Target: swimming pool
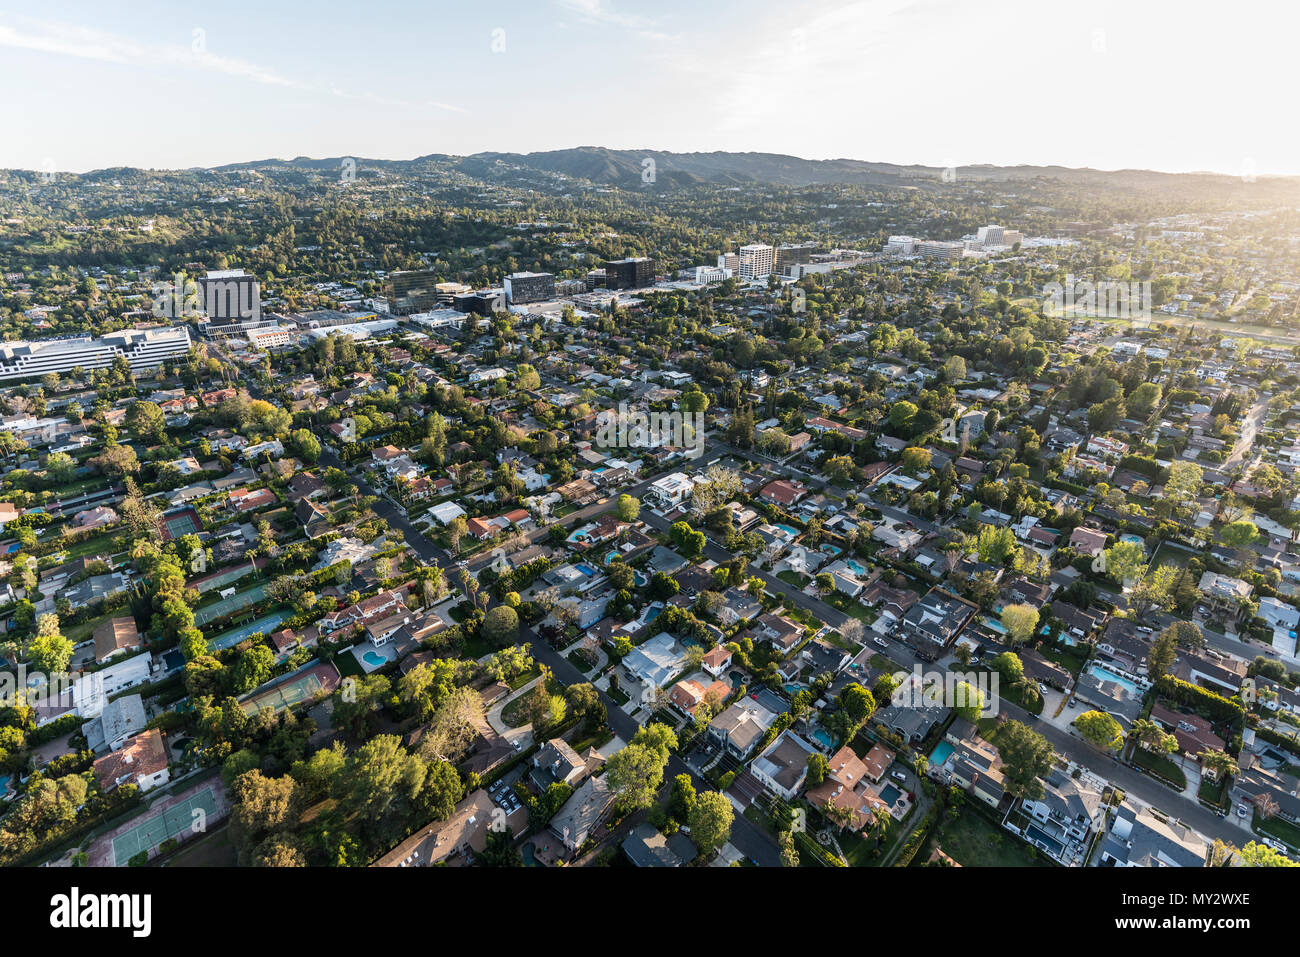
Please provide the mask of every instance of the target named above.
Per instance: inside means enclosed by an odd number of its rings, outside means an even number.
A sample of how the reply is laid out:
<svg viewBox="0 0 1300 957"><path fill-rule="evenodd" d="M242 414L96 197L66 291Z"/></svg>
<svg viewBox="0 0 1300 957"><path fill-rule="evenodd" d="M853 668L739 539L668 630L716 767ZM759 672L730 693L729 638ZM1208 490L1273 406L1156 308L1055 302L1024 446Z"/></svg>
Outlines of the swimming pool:
<svg viewBox="0 0 1300 957"><path fill-rule="evenodd" d="M892 807L897 801L901 795L901 791L892 784L888 784L881 790L880 795L881 799L888 805Z"/></svg>
<svg viewBox="0 0 1300 957"><path fill-rule="evenodd" d="M952 744L947 741L941 741L936 746L929 756L929 760L931 767L938 767L943 765L952 753L954 749Z"/></svg>
<svg viewBox="0 0 1300 957"><path fill-rule="evenodd" d="M821 551L832 556L832 557L837 556L841 553L842 549L829 543L826 543L820 546L820 551Z"/></svg>
<svg viewBox="0 0 1300 957"><path fill-rule="evenodd" d="M368 665L375 668L381 667L387 663L387 659L383 656L372 650L367 650L362 656L362 660Z"/></svg>
<svg viewBox="0 0 1300 957"><path fill-rule="evenodd" d="M834 740L831 734L823 728L817 728L811 735L814 740L828 750L834 745Z"/></svg>
<svg viewBox="0 0 1300 957"><path fill-rule="evenodd" d="M647 611L644 618L646 623L652 622L664 610L658 606L651 606Z"/></svg>
<svg viewBox="0 0 1300 957"><path fill-rule="evenodd" d="M1029 824L1025 831L1027 839L1045 849L1055 856L1059 856L1064 846L1061 842L1048 835L1035 825Z"/></svg>
<svg viewBox="0 0 1300 957"><path fill-rule="evenodd" d="M1144 539L1136 534L1129 533L1120 536L1121 541L1139 544L1144 544Z"/></svg>
<svg viewBox="0 0 1300 957"><path fill-rule="evenodd" d="M1097 663L1093 663L1089 667L1090 673L1102 680L1112 681L1126 688L1133 696L1138 697L1142 695L1142 689L1132 680L1117 674Z"/></svg>
<svg viewBox="0 0 1300 957"><path fill-rule="evenodd" d="M868 569L860 563L854 559L850 558L845 560L845 564L858 576L864 576L868 574Z"/></svg>
<svg viewBox="0 0 1300 957"><path fill-rule="evenodd" d="M589 577L595 576L597 574L597 570L591 565L584 563L579 563L574 565L575 568L583 574Z"/></svg>
<svg viewBox="0 0 1300 957"><path fill-rule="evenodd" d="M1006 634L1006 629L999 620L987 616L983 618L983 622L986 627L1001 634Z"/></svg>
<svg viewBox="0 0 1300 957"><path fill-rule="evenodd" d="M775 524L774 527L783 531L790 535L792 537L796 537L800 534L799 530L785 524Z"/></svg>

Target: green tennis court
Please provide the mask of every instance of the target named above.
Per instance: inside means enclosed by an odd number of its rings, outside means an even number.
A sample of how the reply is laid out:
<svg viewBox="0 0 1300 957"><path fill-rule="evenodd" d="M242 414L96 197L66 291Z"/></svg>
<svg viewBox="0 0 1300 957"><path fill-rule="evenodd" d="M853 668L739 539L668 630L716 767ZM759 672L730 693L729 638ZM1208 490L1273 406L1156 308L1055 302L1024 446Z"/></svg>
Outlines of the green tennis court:
<svg viewBox="0 0 1300 957"><path fill-rule="evenodd" d="M270 707L277 711L292 707L314 695L325 687L325 683L322 679L322 672L331 666L316 666L309 672L296 679L284 682L259 693L255 693L240 704L242 708L247 714L254 714L262 708Z"/></svg>
<svg viewBox="0 0 1300 957"><path fill-rule="evenodd" d="M258 603L266 597L267 583L262 583L242 592L208 605L198 608L195 612L195 624L201 627L226 615L231 614L245 607Z"/></svg>
<svg viewBox="0 0 1300 957"><path fill-rule="evenodd" d="M193 534L199 532L201 528L201 521L192 506L184 509L176 512L163 515L163 520L168 540L175 540L187 534Z"/></svg>
<svg viewBox="0 0 1300 957"><path fill-rule="evenodd" d="M113 838L113 853L115 866L125 866L130 858L142 851L151 851L167 839L186 833L192 833L196 820L207 820L215 817L217 808L211 788L206 788ZM196 817L194 810L202 810L203 817Z"/></svg>

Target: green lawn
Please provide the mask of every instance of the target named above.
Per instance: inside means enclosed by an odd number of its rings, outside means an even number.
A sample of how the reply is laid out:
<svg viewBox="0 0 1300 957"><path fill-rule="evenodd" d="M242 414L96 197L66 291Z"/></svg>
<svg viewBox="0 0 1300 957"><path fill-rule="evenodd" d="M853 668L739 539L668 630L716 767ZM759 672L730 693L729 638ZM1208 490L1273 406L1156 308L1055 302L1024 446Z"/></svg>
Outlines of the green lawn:
<svg viewBox="0 0 1300 957"><path fill-rule="evenodd" d="M1198 793L1201 800L1225 810L1228 808L1229 800L1226 785L1226 779L1215 782L1203 778Z"/></svg>
<svg viewBox="0 0 1300 957"><path fill-rule="evenodd" d="M1046 659L1064 667L1074 675L1078 675L1083 666L1085 659L1084 655L1074 648L1056 646L1045 641L1038 651Z"/></svg>
<svg viewBox="0 0 1300 957"><path fill-rule="evenodd" d="M1263 819L1256 810L1253 816L1253 828L1256 832L1271 836L1283 842L1293 848L1300 848L1300 827L1290 823L1275 816L1269 819Z"/></svg>
<svg viewBox="0 0 1300 957"><path fill-rule="evenodd" d="M1135 747L1132 757L1132 764L1151 772L1158 777L1181 789L1186 787L1186 778L1181 768L1167 756L1153 753L1144 749Z"/></svg>
<svg viewBox="0 0 1300 957"><path fill-rule="evenodd" d="M520 695L508 703L502 711L502 720L508 727L514 728L520 727L532 721L529 712L532 699L536 690L535 688ZM563 693L564 686L553 678L548 684L548 689L552 695Z"/></svg>
<svg viewBox="0 0 1300 957"><path fill-rule="evenodd" d="M941 818L932 846L937 846L960 864L967 867L1032 867L1052 866L1049 862L1038 855L1033 848L1013 834L994 825L977 812L968 808L961 810L956 819L951 821Z"/></svg>

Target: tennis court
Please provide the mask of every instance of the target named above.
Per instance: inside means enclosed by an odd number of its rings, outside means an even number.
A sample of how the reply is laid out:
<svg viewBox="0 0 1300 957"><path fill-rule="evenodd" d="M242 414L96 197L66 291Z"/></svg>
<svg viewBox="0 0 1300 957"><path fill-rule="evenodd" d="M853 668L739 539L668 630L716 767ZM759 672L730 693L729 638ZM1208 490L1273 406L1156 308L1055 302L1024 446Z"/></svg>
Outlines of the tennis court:
<svg viewBox="0 0 1300 957"><path fill-rule="evenodd" d="M266 597L267 583L262 583L249 589L195 610L195 624L200 627L250 605L256 604Z"/></svg>
<svg viewBox="0 0 1300 957"><path fill-rule="evenodd" d="M168 540L175 540L187 534L197 534L201 528L201 522L197 513L191 506L173 513L165 513L162 518Z"/></svg>
<svg viewBox="0 0 1300 957"><path fill-rule="evenodd" d="M217 817L217 805L211 787L202 790L156 815L125 831L113 838L113 857L115 866L125 866L130 858L142 851L152 851L166 839L192 833L197 820L205 825ZM202 810L202 816L195 815L194 810Z"/></svg>
<svg viewBox="0 0 1300 957"><path fill-rule="evenodd" d="M223 650L234 646L254 634L259 632L268 636L287 616L285 612L273 612L242 626L224 632L208 641L208 647L211 652Z"/></svg>
<svg viewBox="0 0 1300 957"><path fill-rule="evenodd" d="M339 676L336 668L327 661L309 666L295 677L287 676L264 690L256 691L239 704L246 714L254 714L262 708L271 707L277 712L294 706L323 690L333 692L339 684Z"/></svg>
<svg viewBox="0 0 1300 957"><path fill-rule="evenodd" d="M223 588L250 574L265 564L265 559L260 559L256 569L252 563L242 563L228 570L195 580L191 583L201 594L210 591Z"/></svg>

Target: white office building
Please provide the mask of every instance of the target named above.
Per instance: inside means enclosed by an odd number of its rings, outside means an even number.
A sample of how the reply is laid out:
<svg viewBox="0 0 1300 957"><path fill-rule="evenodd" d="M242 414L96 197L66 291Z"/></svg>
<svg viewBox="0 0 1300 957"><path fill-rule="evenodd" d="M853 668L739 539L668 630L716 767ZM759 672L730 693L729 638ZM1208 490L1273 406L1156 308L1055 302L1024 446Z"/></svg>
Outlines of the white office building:
<svg viewBox="0 0 1300 957"><path fill-rule="evenodd" d="M191 345L190 331L186 325L167 328L121 330L96 339L89 336L49 340L0 342L0 381L39 377L51 372L65 374L78 367L87 370L110 367L117 356L125 356L134 372L161 366L166 360L185 356Z"/></svg>
<svg viewBox="0 0 1300 957"><path fill-rule="evenodd" d="M752 280L765 278L773 271L774 261L774 247L764 244L750 244L739 248L738 253L738 269L740 278Z"/></svg>
<svg viewBox="0 0 1300 957"><path fill-rule="evenodd" d="M965 251L964 243L958 242L951 242L932 240L926 240L919 243L916 248L917 254L923 257L955 260L963 258Z"/></svg>

